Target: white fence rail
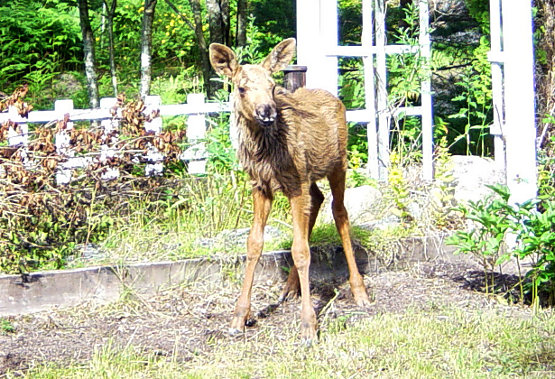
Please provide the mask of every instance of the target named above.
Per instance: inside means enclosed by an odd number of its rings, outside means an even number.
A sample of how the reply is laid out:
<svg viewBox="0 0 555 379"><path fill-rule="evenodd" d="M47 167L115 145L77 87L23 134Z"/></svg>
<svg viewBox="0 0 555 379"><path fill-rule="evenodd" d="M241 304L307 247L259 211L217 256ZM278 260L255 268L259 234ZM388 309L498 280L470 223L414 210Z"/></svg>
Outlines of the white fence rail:
<svg viewBox="0 0 555 379"><path fill-rule="evenodd" d="M118 152L113 147L117 141L107 139L112 130L119 128L120 113L116 118L112 114L112 109L116 104L117 98L110 97L100 99L100 108L94 109L74 109L72 100L56 100L54 110L33 111L29 112L27 117L20 116L14 106L6 112L0 112L0 124L9 120L18 124L17 131L11 127L8 133L8 146L21 146L27 147L29 140L28 123L34 123L43 124L63 120L67 114L69 120L66 130L59 131L55 137L56 152L67 159L59 165L56 175L56 183L61 184L70 183L73 169L85 167L92 164L96 161L104 162ZM145 114L149 114L153 110L159 109L160 116L171 116L188 115L186 128L189 147L181 154L180 158L188 163L188 172L192 174L205 174L207 156L205 144L207 125L206 114L225 112L231 112L230 103L206 103L204 94L190 94L187 98L187 103L167 105L161 104L159 96L148 96L145 100ZM71 149L68 132L76 121L99 121L103 129L104 139L99 151L86 156L79 156ZM149 162L145 168L145 174L154 175L161 173L163 169L162 162L163 156L152 146L147 153L146 157ZM349 122L366 122L370 112L366 110L349 110L346 115ZM158 117L144 125L146 130L158 133L162 130L162 118ZM118 177L119 173L118 168L109 168L103 175L103 179L112 179ZM24 148L23 155L27 156ZM232 127L230 133L234 132Z"/></svg>
<svg viewBox="0 0 555 379"><path fill-rule="evenodd" d="M94 109L74 109L72 100L57 100L53 111L30 111L26 118L19 115L15 107L11 107L7 112L0 112L0 124L10 120L17 124L17 128L10 127L8 131L8 146L23 146L22 152L24 161L27 157L26 147L29 143L29 123L36 123L43 124L62 120L67 116L69 121L66 130L59 131L55 136L56 152L67 159L59 165L55 180L59 184L69 183L73 169L89 165L96 161L104 162L117 153L113 147L117 140L110 140L111 131L118 128L121 115L114 117L111 111L116 104L117 98L103 98L100 102L100 108ZM186 128L189 146L180 156L181 160L188 161L188 173L197 174L205 172L207 154L205 144L207 125L206 115L211 113L226 112L230 111L228 103L205 103L204 94L189 94L185 104L163 105L159 96L148 96L145 100L145 115L158 108L160 116L169 116L188 115ZM70 145L68 130L72 130L74 121L99 121L103 130L102 144L99 151L87 156L76 156ZM161 173L163 169L162 163L163 157L154 146L149 146L145 157L148 162L145 168L146 175L155 175ZM162 118L158 117L144 124L145 130L160 133L162 129ZM103 178L107 179L116 178L120 174L116 168L111 168L103 174Z"/></svg>

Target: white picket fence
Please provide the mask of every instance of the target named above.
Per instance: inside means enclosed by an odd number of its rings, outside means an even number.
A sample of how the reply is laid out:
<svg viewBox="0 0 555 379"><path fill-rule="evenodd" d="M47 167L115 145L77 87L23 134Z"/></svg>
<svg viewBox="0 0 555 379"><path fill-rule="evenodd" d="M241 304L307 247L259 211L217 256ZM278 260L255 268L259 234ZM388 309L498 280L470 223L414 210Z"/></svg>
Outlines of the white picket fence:
<svg viewBox="0 0 555 379"><path fill-rule="evenodd" d="M31 111L26 118L20 116L15 108L11 106L8 112L0 112L0 124L10 120L18 124L17 131L11 127L8 131L8 146L23 146L22 151L24 162L28 155L26 149L29 143L29 132L28 123L36 123L43 124L63 120L67 114L69 121L66 130L59 131L55 136L55 143L57 154L67 158L59 165L56 175L56 183L65 184L70 182L73 169L87 166L97 161L104 162L117 153L112 147L116 141L109 141L108 137L113 130L118 128L121 115L113 116L111 110L116 104L117 98L102 98L100 102L100 108L94 109L74 109L72 100L57 100L53 111ZM206 103L203 94L189 94L187 98L187 103L168 105L161 104L160 96L148 96L145 100L145 112L146 116L158 108L160 116L144 124L145 131L161 132L163 121L162 117L167 116L187 115L186 128L189 148L182 152L180 158L188 163L188 171L192 174L200 174L205 173L207 155L205 143L207 126L206 115L210 113L229 112L229 103ZM103 142L99 152L95 152L82 156L76 156L70 145L68 130L72 129L74 121L99 121L103 130ZM153 146L148 146L147 153L144 157L148 162L145 168L146 175L156 175L161 173L163 169L162 161L164 156ZM104 180L119 177L119 171L115 168L109 168L103 175Z"/></svg>

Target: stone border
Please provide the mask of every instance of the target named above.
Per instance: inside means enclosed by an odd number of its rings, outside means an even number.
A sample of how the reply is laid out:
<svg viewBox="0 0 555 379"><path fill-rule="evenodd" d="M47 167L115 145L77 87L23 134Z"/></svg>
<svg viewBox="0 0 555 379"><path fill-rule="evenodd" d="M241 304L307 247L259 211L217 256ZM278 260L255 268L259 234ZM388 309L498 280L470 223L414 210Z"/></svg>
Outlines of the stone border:
<svg viewBox="0 0 555 379"><path fill-rule="evenodd" d="M118 266L105 266L53 271L36 272L25 275L0 275L0 316L5 316L35 312L53 308L75 306L84 302L107 303L116 301L128 287L140 294L154 293L164 286L176 285L185 282L220 285L229 279L230 270L240 269L246 257L242 256L228 260L204 258L167 262L143 263ZM428 262L438 259L451 261L465 258L452 256L453 248L444 246L440 238L434 237L405 239L401 243L400 253L387 262L382 262L379 258L359 249L356 253L358 266L363 273L370 274L386 268L404 268L411 267L420 262ZM313 280L328 280L333 277L348 277L348 270L341 248L317 248L312 248L311 276ZM256 280L284 281L286 277L286 269L292 265L290 251L278 251L263 254L257 269Z"/></svg>

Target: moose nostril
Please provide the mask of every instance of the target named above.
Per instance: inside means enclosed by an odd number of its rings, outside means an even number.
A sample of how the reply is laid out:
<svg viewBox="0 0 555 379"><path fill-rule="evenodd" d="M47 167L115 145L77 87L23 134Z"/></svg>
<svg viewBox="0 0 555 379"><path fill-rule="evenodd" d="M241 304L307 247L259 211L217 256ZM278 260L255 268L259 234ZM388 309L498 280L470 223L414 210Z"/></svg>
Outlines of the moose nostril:
<svg viewBox="0 0 555 379"><path fill-rule="evenodd" d="M275 109L271 106L267 104L262 105L258 106L256 111L258 118L262 120L263 121L273 121L276 115Z"/></svg>
<svg viewBox="0 0 555 379"><path fill-rule="evenodd" d="M256 116L257 120L260 124L264 126L268 126L272 125L275 121L276 117L276 113L275 108L268 105L262 105L264 106L259 106L256 110Z"/></svg>

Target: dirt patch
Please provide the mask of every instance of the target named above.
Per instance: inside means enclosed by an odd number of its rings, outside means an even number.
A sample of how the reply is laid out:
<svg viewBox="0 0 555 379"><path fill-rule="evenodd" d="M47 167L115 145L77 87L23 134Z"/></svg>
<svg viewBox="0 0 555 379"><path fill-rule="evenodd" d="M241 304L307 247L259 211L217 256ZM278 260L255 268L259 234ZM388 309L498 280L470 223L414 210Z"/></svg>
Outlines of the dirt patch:
<svg viewBox="0 0 555 379"><path fill-rule="evenodd" d="M226 333L239 289L239 283L235 280L217 288L200 287L190 284L166 289L148 298L131 293L115 304L100 306L91 304L73 308L5 318L14 328L13 332L0 332L0 377L9 370L13 373L23 373L30 368L47 362L68 363L89 360L95 351L107 345L122 347L130 345L160 356L176 357L179 361L189 361L196 355L210 353L215 339L235 340ZM321 332L325 333L326 324L341 317L347 325L378 314L405 312L408 308L426 309L451 304L466 310L500 307L513 314L526 314L526 310L517 306L509 306L476 290L483 278L479 267L473 265L436 262L432 264L421 264L405 271L385 271L365 277L365 282L372 293L373 303L369 309L358 309L354 304L346 278L339 278L336 282L313 283L313 299L319 318ZM275 306L282 284L268 281L254 284L252 309L257 321L241 338L257 338L261 328L272 327L278 330L298 325L300 302L296 299ZM515 281L513 277L498 278L498 283Z"/></svg>

